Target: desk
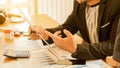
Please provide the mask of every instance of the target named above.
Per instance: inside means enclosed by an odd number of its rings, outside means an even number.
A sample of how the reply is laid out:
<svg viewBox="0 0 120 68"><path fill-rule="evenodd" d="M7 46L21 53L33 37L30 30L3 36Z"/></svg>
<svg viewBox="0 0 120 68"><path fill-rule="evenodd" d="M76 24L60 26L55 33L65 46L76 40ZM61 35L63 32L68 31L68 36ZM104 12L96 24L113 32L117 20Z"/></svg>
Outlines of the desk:
<svg viewBox="0 0 120 68"><path fill-rule="evenodd" d="M6 41L5 45L0 45L0 68L10 68L8 67L13 68L44 68L48 67L46 68L64 68L62 67L66 68L70 68L72 67L67 67L63 65L59 65L60 66L58 67L58 65L47 65L41 64L40 61L41 60L40 57L44 58L43 57L42 55L41 57L41 53L44 52L44 49L41 49L38 43L37 42L37 41L28 40L28 37L20 36L22 37L15 37L14 40L6 40ZM8 58L4 56L3 57L3 53L5 49L20 49L32 51L30 52L33 53L29 59L14 59ZM41 25L46 28L47 27L53 27L59 25L56 21L53 20L49 17L47 15L41 14L42 15L38 15L32 16L32 21L34 24ZM32 58L37 58L35 59L30 59ZM47 25L44 23L48 23ZM44 53L43 55L45 55ZM45 67L43 66L47 66Z"/></svg>
<svg viewBox="0 0 120 68"><path fill-rule="evenodd" d="M22 68L22 67L19 61L17 60L19 59L14 59L8 58L4 56L3 55L4 50L7 49L21 49L33 51L35 50L39 50L39 45L38 47L36 41L28 40L28 37L24 37L22 36L20 37L15 37L14 40L10 40L6 39L5 44L6 45L0 45L0 68L10 68L8 67L15 68ZM46 15L40 14L42 15L36 15L31 17L33 18L31 18L33 23L38 25L39 24L40 24L44 27L54 27L56 25L57 27L58 24L56 22ZM25 23L16 24L12 23L5 23L1 25L0 26L1 27L3 27L11 25L16 25L17 26L22 25L28 27L28 25L24 25ZM47 24L48 22L52 24L49 25ZM40 22L42 23L39 23Z"/></svg>

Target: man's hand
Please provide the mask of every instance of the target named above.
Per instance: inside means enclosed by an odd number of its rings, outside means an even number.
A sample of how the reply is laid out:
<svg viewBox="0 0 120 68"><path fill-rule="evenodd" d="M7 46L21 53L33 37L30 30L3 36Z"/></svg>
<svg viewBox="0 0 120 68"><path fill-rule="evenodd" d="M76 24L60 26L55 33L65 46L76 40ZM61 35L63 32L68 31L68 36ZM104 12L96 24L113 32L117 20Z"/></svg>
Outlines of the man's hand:
<svg viewBox="0 0 120 68"><path fill-rule="evenodd" d="M48 35L44 32L46 31L43 27L39 26L33 26L34 28L34 30L31 26L30 29L32 31L30 35L30 39L34 40L41 39L43 38L39 37L40 34L45 40L48 40ZM36 34L36 32L37 32L37 33ZM38 36L38 34L39 34L39 35Z"/></svg>
<svg viewBox="0 0 120 68"><path fill-rule="evenodd" d="M76 51L77 45L75 43L72 35L68 30L64 29L63 31L66 35L68 37L62 38L60 34L61 32L62 31L58 31L53 34L47 31L45 31L47 35L49 35L53 40L56 46L58 46L58 47L71 53L74 53Z"/></svg>
<svg viewBox="0 0 120 68"><path fill-rule="evenodd" d="M112 57L113 56L109 56L107 57L106 58L106 63L114 67L117 67L119 63L115 61Z"/></svg>

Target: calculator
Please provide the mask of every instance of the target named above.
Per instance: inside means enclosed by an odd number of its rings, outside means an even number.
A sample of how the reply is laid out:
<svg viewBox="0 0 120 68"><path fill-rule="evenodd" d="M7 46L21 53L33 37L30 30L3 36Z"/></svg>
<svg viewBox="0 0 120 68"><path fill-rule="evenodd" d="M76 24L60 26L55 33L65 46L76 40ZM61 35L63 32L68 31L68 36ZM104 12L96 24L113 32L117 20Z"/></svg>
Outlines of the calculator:
<svg viewBox="0 0 120 68"><path fill-rule="evenodd" d="M3 54L5 56L13 58L29 58L30 56L30 51L20 50L14 50L6 49Z"/></svg>

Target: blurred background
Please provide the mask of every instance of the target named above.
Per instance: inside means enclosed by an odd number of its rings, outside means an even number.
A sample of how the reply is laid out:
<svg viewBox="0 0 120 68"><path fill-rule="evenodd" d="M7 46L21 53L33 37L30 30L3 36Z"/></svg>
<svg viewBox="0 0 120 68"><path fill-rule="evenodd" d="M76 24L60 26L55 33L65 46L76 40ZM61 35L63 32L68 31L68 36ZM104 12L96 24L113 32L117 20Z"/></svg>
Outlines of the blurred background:
<svg viewBox="0 0 120 68"><path fill-rule="evenodd" d="M73 8L73 0L0 0L0 9L3 10L3 9L7 12L5 13L13 14L17 14L19 15L20 13L17 8L19 7L20 8L25 12L31 14L29 15L42 14L46 14L52 18L60 24L64 23L64 22L68 16L71 12Z"/></svg>

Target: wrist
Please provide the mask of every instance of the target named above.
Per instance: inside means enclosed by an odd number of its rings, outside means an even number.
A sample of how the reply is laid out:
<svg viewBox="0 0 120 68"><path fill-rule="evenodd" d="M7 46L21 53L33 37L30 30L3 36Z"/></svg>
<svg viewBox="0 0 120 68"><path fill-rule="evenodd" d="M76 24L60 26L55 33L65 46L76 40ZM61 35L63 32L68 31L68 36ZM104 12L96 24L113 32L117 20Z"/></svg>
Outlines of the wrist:
<svg viewBox="0 0 120 68"><path fill-rule="evenodd" d="M71 53L75 53L77 48L78 47L74 47L73 49L72 47Z"/></svg>
<svg viewBox="0 0 120 68"><path fill-rule="evenodd" d="M73 52L71 56L74 58L77 58L78 54L78 48L76 48L74 52Z"/></svg>

